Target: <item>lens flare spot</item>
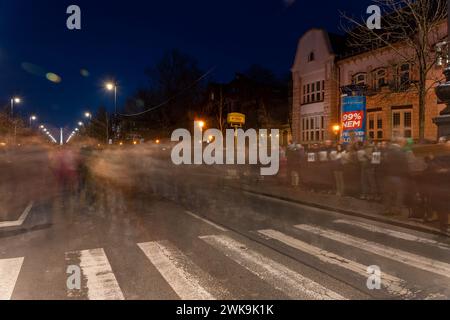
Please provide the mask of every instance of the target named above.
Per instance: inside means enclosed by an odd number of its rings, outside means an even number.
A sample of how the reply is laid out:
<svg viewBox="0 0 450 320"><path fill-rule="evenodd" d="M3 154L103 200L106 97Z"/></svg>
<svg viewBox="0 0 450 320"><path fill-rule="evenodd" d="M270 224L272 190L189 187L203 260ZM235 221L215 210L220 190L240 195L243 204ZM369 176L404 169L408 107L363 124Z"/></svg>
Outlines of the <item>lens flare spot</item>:
<svg viewBox="0 0 450 320"><path fill-rule="evenodd" d="M84 77L89 77L90 75L89 71L85 69L81 69L80 72L80 74Z"/></svg>
<svg viewBox="0 0 450 320"><path fill-rule="evenodd" d="M46 78L50 81L54 83L60 83L62 81L61 77L54 73L47 73L46 76Z"/></svg>
<svg viewBox="0 0 450 320"><path fill-rule="evenodd" d="M33 75L38 76L45 76L46 72L45 71L43 68L37 65L27 62L23 62L21 65L22 69L27 72Z"/></svg>

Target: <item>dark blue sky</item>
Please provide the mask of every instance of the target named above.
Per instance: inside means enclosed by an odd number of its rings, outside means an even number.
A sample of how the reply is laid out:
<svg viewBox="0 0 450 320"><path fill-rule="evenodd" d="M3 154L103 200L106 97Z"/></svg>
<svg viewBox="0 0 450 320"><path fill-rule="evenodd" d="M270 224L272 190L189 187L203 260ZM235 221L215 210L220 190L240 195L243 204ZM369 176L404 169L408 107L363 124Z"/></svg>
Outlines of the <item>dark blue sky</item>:
<svg viewBox="0 0 450 320"><path fill-rule="evenodd" d="M371 1L363 0L319 1L289 0L129 0L125 1L83 0L0 0L0 101L7 101L13 95L20 95L25 101L19 108L24 115L37 113L41 121L56 126L73 126L86 109L95 110L100 104L112 108L113 102L111 95L102 88L103 82L114 77L120 82L119 99L120 104L139 87L148 86L143 69L155 64L167 50L176 48L195 57L204 70L216 65L213 77L218 80L226 81L231 79L236 71L243 71L253 64L260 64L271 69L280 75L288 73L293 61L298 37L310 27L324 27L332 31L339 31L339 10L363 14ZM82 12L82 31L69 31L66 27L66 8L72 4L80 5ZM52 72L58 74L62 81L55 85L39 73ZM86 78L80 74L80 69L87 69L90 75ZM34 71L30 73L30 64L39 68Z"/></svg>

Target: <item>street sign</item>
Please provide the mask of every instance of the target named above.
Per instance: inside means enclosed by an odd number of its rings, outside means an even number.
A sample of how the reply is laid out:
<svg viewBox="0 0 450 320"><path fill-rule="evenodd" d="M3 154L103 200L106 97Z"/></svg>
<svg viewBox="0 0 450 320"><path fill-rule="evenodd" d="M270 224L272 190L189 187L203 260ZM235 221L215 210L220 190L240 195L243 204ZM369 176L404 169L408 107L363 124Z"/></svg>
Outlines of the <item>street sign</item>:
<svg viewBox="0 0 450 320"><path fill-rule="evenodd" d="M232 126L240 126L240 127L244 125L246 120L246 116L244 114L238 113L229 113L227 117L227 122Z"/></svg>

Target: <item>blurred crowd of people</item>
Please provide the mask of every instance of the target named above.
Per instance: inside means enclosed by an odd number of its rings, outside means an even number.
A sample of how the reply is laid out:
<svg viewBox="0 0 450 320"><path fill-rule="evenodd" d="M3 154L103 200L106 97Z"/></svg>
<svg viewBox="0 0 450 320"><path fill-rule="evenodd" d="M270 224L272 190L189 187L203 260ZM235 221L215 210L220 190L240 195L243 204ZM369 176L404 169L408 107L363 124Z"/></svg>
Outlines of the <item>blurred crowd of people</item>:
<svg viewBox="0 0 450 320"><path fill-rule="evenodd" d="M306 148L302 145L292 142L285 148L281 152L286 165L286 176L291 186L322 190L328 192L334 192L341 197L350 196L358 197L363 200L376 201L383 203L385 215L401 215L407 208L409 218L427 221L439 219L441 229L447 231L450 208L449 194L450 190L450 158L429 156L423 157L417 157L413 151L413 139L398 138L390 142L383 141L378 143L368 140L364 142L358 141L346 144L335 144L330 140L321 145L316 144ZM328 179L328 183L323 182Z"/></svg>

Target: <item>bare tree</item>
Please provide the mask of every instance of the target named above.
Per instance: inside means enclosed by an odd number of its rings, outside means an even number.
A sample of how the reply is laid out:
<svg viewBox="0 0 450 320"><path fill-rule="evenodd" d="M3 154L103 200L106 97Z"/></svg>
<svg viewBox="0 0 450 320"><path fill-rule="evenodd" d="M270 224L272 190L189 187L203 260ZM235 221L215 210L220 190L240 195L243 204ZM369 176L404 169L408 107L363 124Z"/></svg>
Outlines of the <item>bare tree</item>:
<svg viewBox="0 0 450 320"><path fill-rule="evenodd" d="M419 139L423 141L425 134L425 120L426 98L428 92L434 88L436 84L441 78L436 78L433 70L436 64L435 51L435 44L443 40L447 34L442 31L447 18L447 0L373 0L374 4L379 6L385 15L382 20L381 29L370 29L364 20L357 19L344 13L341 14L344 19L343 28L348 34L348 45L361 52L386 48L395 53L399 65L407 63L414 67L418 77L417 81L410 81L407 85L413 85L417 92L419 100ZM395 79L403 86L402 79Z"/></svg>

